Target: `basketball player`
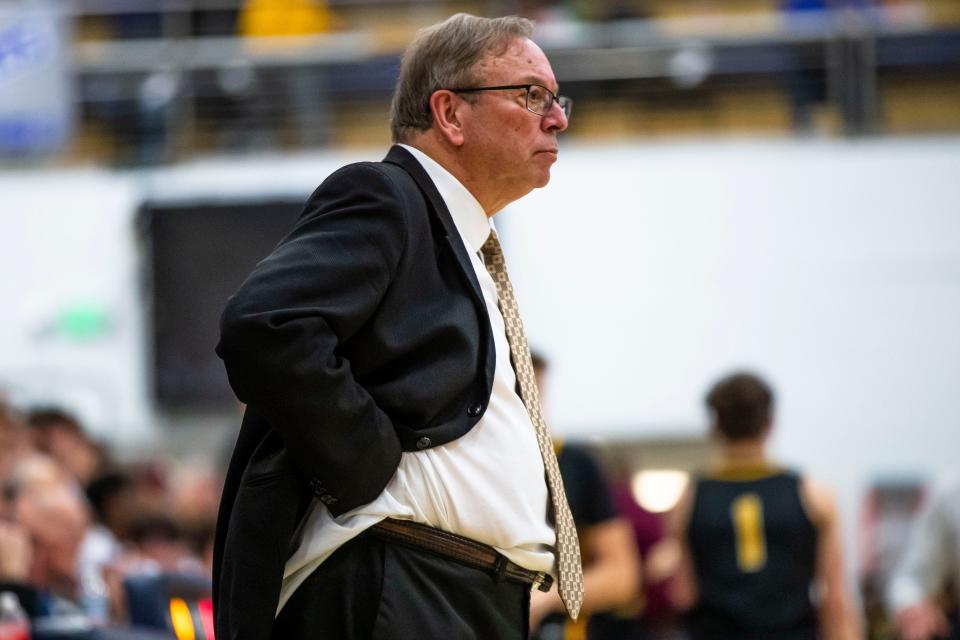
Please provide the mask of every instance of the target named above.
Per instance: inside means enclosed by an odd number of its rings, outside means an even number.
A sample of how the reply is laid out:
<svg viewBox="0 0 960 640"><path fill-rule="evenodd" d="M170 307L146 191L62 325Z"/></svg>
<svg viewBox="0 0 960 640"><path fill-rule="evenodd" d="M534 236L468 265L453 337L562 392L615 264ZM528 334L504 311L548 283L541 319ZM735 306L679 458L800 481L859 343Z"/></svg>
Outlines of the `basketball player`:
<svg viewBox="0 0 960 640"><path fill-rule="evenodd" d="M672 589L676 606L687 611L691 640L852 640L859 637L859 620L852 614L843 585L843 566L837 508L829 492L808 478L775 465L767 458L766 447L773 420L773 393L764 381L749 373L737 373L720 380L705 398L712 417L712 433L719 446L719 462L712 470L696 477L679 502L670 528L682 545L681 567Z"/></svg>

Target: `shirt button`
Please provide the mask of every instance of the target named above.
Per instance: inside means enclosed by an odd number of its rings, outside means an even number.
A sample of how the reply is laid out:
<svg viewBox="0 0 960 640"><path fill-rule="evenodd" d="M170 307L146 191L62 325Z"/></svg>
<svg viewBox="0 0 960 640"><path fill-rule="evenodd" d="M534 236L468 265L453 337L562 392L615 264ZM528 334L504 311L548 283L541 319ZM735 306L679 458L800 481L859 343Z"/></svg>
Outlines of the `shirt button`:
<svg viewBox="0 0 960 640"><path fill-rule="evenodd" d="M472 417L476 417L480 415L482 411L483 407L479 402L470 406L467 410L468 416Z"/></svg>
<svg viewBox="0 0 960 640"><path fill-rule="evenodd" d="M416 447L421 450L425 449L431 446L432 442L431 438L426 436L422 436L424 437L419 438L416 443Z"/></svg>

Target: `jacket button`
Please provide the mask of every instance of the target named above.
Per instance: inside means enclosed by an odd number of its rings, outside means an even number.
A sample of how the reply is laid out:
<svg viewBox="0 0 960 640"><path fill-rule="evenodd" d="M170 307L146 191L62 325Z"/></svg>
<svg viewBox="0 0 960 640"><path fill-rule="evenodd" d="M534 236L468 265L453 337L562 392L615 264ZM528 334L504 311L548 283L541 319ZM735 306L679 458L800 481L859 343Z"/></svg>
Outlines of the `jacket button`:
<svg viewBox="0 0 960 640"><path fill-rule="evenodd" d="M468 416L472 417L476 417L480 415L482 411L483 407L479 402L470 406L467 410Z"/></svg>
<svg viewBox="0 0 960 640"><path fill-rule="evenodd" d="M430 437L424 436L419 438L416 443L416 447L421 450L428 448L432 445L432 440Z"/></svg>

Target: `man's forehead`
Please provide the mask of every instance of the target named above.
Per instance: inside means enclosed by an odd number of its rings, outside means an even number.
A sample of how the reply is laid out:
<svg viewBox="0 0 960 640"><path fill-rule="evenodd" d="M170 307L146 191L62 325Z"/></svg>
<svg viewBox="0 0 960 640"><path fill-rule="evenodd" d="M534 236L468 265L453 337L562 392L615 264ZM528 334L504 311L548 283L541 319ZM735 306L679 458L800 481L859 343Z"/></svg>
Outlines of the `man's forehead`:
<svg viewBox="0 0 960 640"><path fill-rule="evenodd" d="M532 83L541 84L551 89L556 89L556 82L552 69L546 56L538 46L529 39L522 38L513 41L502 51L490 53L482 58L479 64L479 69L485 80L494 80L493 76L497 76L497 80L512 84Z"/></svg>

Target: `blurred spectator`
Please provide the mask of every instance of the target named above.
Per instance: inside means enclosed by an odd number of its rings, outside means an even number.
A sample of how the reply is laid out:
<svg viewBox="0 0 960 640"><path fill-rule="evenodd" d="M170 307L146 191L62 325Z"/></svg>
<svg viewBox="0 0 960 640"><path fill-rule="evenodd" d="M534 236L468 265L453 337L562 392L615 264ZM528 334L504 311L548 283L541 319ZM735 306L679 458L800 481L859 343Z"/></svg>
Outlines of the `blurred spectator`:
<svg viewBox="0 0 960 640"><path fill-rule="evenodd" d="M128 550L117 557L104 568L103 577L106 591L109 595L110 606L116 619L127 619L131 612L128 600L128 586L132 583L142 583L144 578L151 584L162 576L187 576L210 580L210 570L197 557L179 525L174 519L162 514L149 514L136 519L129 527L130 546Z"/></svg>
<svg viewBox="0 0 960 640"><path fill-rule="evenodd" d="M88 485L86 490L88 499L99 527L103 528L114 540L124 540L128 538L130 524L137 510L133 485L133 481L129 474L123 471L111 471L98 476Z"/></svg>
<svg viewBox="0 0 960 640"><path fill-rule="evenodd" d="M109 617L111 610L115 613L123 610L121 602L110 605L106 573L124 554L123 541L127 540L130 524L137 511L130 477L122 472L109 472L94 479L87 488L87 496L95 521L87 533L80 550L78 561L78 571L81 578L82 595L87 612L103 621Z"/></svg>
<svg viewBox="0 0 960 640"><path fill-rule="evenodd" d="M171 511L176 514L194 553L212 573L212 562L213 542L217 515L224 477L213 462L205 464L194 464L183 466L174 473L171 482Z"/></svg>
<svg viewBox="0 0 960 640"><path fill-rule="evenodd" d="M68 600L75 599L77 591L77 560L79 548L89 523L88 513L79 495L67 485L30 489L16 500L16 522L21 526L32 542L30 571L28 577L30 582Z"/></svg>
<svg viewBox="0 0 960 640"><path fill-rule="evenodd" d="M934 638L957 637L956 628L952 636L945 610L944 592L949 583L955 589L953 606L960 609L960 599L955 591L960 584L960 480L954 479L935 490L927 501L913 526L906 553L891 581L888 591L889 606L895 615L896 625L903 640L930 640Z"/></svg>
<svg viewBox="0 0 960 640"><path fill-rule="evenodd" d="M170 508L169 499L169 472L165 464L158 460L148 460L133 467L131 471L131 476L133 483L134 500L140 514L153 514L168 513Z"/></svg>
<svg viewBox="0 0 960 640"><path fill-rule="evenodd" d="M202 572L181 526L174 519L160 514L142 517L131 525L130 538L140 558L147 563L155 563L157 569L168 572L189 571Z"/></svg>
<svg viewBox="0 0 960 640"><path fill-rule="evenodd" d="M28 451L15 460L3 478L4 494L4 512L8 520L16 520L16 508L18 499L32 490L55 488L63 485L74 486L72 480L52 458L32 451Z"/></svg>
<svg viewBox="0 0 960 640"><path fill-rule="evenodd" d="M719 446L719 467L695 480L680 500L671 529L681 544L681 563L672 588L677 607L690 610L689 625L692 640L817 640L852 640L859 637L859 620L853 615L845 592L838 512L830 492L809 479L771 464L765 451L773 420L773 393L762 380L748 373L736 373L717 382L705 400L712 413L712 431ZM813 601L810 593L816 588L818 603Z"/></svg>
<svg viewBox="0 0 960 640"><path fill-rule="evenodd" d="M175 587L181 596L194 598L209 592L214 521L222 480L211 464L168 466L160 459L148 459L127 471L112 465L107 472L98 468L107 457L89 438L75 417L57 408L35 409L23 421L6 403L0 402L0 482L3 490L0 505L0 591L12 591L32 618L53 616L48 624L109 625L132 622L131 587L149 585L151 594L166 594ZM159 600L139 601L141 615L149 603L157 625L169 624L169 612ZM130 630L130 637L141 637L140 631Z"/></svg>
<svg viewBox="0 0 960 640"><path fill-rule="evenodd" d="M193 463L180 466L171 474L170 489L170 497L171 509L187 531L193 531L206 525L217 513L222 489L223 479L212 463Z"/></svg>
<svg viewBox="0 0 960 640"><path fill-rule="evenodd" d="M555 448L567 498L577 528L584 571L584 600L580 616L575 623L567 618L555 585L549 592L531 591L530 625L539 640L571 640L575 638L598 639L600 635L605 612L631 603L637 591L640 565L629 522L618 516L613 506L606 481L599 467L587 451L580 447L555 441ZM540 354L533 353L532 358L538 386L542 399L547 362Z"/></svg>
<svg viewBox="0 0 960 640"><path fill-rule="evenodd" d="M60 465L82 486L86 486L94 476L101 462L101 452L94 442L87 435L78 420L72 415L56 407L45 407L31 410L26 418L34 445L37 450L50 456Z"/></svg>
<svg viewBox="0 0 960 640"><path fill-rule="evenodd" d="M78 559L80 547L89 526L89 513L80 492L51 459L38 455L31 455L15 464L5 480L4 492L11 520L0 523L0 581L29 586L51 597L54 603L76 603L79 593Z"/></svg>

